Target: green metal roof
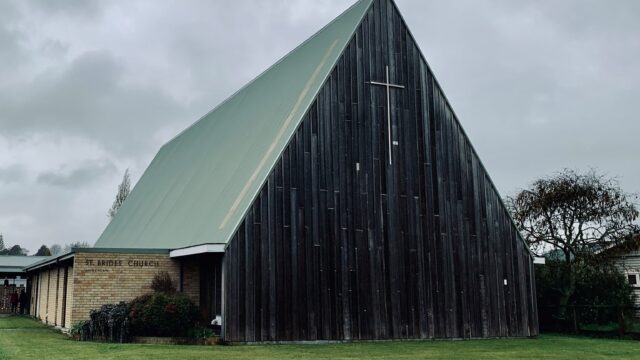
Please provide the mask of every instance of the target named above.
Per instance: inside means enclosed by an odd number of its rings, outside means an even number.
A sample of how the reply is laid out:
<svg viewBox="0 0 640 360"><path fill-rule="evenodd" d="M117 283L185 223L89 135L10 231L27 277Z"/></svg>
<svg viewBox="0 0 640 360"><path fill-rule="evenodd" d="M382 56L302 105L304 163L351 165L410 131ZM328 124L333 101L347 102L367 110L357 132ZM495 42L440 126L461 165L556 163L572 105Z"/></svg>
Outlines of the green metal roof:
<svg viewBox="0 0 640 360"><path fill-rule="evenodd" d="M162 248L173 249L208 243L227 243L282 152L370 6L373 0L360 0L336 19L198 121L162 147L124 203L94 246L104 248Z"/></svg>
<svg viewBox="0 0 640 360"><path fill-rule="evenodd" d="M24 268L37 262L50 258L51 257L45 256L8 256L0 255L0 272L22 272Z"/></svg>

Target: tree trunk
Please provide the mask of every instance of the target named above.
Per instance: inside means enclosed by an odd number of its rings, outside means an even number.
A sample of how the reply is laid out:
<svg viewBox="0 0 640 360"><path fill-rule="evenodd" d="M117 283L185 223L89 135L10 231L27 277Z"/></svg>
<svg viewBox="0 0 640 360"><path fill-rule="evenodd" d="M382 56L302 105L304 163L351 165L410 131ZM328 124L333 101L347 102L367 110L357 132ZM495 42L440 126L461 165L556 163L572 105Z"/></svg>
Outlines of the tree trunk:
<svg viewBox="0 0 640 360"><path fill-rule="evenodd" d="M562 275L564 284L561 290L559 301L558 318L563 319L570 321L569 317L571 313L568 309L568 305L571 298L575 291L575 285L576 281L575 270L572 263L570 259L570 253L565 252L566 264L561 271L564 271ZM573 318L573 322L577 321Z"/></svg>

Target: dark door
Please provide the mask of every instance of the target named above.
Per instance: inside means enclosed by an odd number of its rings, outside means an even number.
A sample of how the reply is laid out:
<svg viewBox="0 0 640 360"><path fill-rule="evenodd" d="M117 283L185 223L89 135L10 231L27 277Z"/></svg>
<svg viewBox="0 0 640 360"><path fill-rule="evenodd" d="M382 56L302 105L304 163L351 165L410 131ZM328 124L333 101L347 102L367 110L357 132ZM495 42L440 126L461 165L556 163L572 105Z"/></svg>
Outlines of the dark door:
<svg viewBox="0 0 640 360"><path fill-rule="evenodd" d="M221 300L222 286L221 268L222 266L222 254L207 254L200 257L200 309L203 319L209 323L218 315L222 314Z"/></svg>

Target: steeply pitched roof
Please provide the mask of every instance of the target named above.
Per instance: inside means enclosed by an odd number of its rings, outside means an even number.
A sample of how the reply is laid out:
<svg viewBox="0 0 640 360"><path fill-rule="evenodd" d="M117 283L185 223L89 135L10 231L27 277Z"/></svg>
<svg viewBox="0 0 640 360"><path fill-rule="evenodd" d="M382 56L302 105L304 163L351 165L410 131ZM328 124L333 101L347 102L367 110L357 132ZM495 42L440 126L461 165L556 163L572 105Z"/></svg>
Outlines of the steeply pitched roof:
<svg viewBox="0 0 640 360"><path fill-rule="evenodd" d="M373 0L360 0L332 22L194 124L162 147L124 203L98 240L95 246L103 248L162 248L173 249L208 243L227 243L283 150L371 4Z"/></svg>

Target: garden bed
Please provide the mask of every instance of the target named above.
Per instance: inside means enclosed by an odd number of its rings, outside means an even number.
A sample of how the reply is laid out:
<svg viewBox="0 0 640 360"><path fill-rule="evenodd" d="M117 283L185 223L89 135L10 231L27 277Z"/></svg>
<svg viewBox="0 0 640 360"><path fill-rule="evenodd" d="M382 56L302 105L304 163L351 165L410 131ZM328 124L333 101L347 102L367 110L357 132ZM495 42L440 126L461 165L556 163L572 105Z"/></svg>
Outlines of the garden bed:
<svg viewBox="0 0 640 360"><path fill-rule="evenodd" d="M220 338L215 336L207 338L199 338L177 337L156 337L141 336L137 337L132 337L130 342L133 343L143 344L166 345L215 345L219 344Z"/></svg>

